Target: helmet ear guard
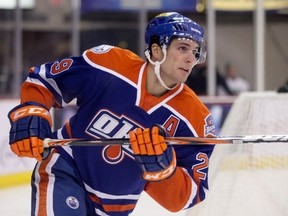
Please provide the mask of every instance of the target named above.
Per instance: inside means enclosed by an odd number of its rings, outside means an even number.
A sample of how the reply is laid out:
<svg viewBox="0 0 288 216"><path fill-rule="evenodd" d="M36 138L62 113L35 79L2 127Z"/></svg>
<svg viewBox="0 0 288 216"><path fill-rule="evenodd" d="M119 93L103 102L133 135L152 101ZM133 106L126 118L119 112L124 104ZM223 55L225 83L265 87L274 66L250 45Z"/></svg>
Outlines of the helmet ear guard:
<svg viewBox="0 0 288 216"><path fill-rule="evenodd" d="M201 48L200 46L196 55L197 60L197 64L200 64L205 62L206 60L206 56L207 52L206 45L205 40L203 44Z"/></svg>

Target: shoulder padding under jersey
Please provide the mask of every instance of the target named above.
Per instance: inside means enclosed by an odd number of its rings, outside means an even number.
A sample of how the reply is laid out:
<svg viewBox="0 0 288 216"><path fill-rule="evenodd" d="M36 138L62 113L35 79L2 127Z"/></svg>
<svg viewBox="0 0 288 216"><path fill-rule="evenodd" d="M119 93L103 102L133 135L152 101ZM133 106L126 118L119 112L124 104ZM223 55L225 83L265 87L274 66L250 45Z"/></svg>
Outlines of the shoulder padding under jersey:
<svg viewBox="0 0 288 216"><path fill-rule="evenodd" d="M138 77L137 73L145 62L141 58L131 51L117 47L112 46L108 45L99 45L101 46L94 47L85 51L83 54L84 59L88 62L91 66L103 69L104 70L111 70L127 77L127 76L134 81L136 81Z"/></svg>

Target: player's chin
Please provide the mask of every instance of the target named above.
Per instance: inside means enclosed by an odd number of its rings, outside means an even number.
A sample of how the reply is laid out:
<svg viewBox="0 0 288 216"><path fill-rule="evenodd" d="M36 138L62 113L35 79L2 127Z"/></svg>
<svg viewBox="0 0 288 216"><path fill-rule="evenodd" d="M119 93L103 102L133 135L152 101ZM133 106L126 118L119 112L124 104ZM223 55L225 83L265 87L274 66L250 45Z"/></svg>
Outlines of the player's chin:
<svg viewBox="0 0 288 216"><path fill-rule="evenodd" d="M179 75L181 78L182 79L187 79L191 72L192 71L184 70L180 70Z"/></svg>
<svg viewBox="0 0 288 216"><path fill-rule="evenodd" d="M181 84L186 82L187 79L178 79L176 83L175 81L175 85Z"/></svg>
<svg viewBox="0 0 288 216"><path fill-rule="evenodd" d="M178 80L179 83L182 83L186 82L189 76L189 74L185 73L187 74L181 74L183 75L179 77Z"/></svg>
<svg viewBox="0 0 288 216"><path fill-rule="evenodd" d="M180 70L182 71L178 71L177 76L174 77L174 83L176 84L180 84L186 82L186 81L188 78L190 73L184 72L186 71Z"/></svg>

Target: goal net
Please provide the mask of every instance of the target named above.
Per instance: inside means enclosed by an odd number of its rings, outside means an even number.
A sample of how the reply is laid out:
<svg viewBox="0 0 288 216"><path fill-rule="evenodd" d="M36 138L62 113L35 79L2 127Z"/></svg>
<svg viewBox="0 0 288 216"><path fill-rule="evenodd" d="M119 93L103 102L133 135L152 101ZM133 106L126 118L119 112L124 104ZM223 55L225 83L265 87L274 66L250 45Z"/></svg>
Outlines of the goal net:
<svg viewBox="0 0 288 216"><path fill-rule="evenodd" d="M210 191L207 196L206 200L188 211L188 216L284 216L288 216L288 143L261 143L257 144L247 144L215 145L215 151L211 158L209 175ZM235 101L223 125L220 135L224 136L243 135L288 135L288 129L287 125L288 119L288 94L278 94L275 92L262 92L260 93L245 93L240 95Z"/></svg>

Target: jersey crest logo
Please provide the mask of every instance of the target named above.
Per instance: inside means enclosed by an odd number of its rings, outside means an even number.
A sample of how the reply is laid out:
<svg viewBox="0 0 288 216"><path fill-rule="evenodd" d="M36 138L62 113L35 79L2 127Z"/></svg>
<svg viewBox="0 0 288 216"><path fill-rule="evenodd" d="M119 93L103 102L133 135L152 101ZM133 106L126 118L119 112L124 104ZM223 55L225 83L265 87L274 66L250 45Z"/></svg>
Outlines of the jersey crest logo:
<svg viewBox="0 0 288 216"><path fill-rule="evenodd" d="M134 129L139 126L125 115L120 116L107 110L104 109L99 111L90 123L86 129L85 132L91 136L97 138L124 138L128 137L130 131ZM116 164L122 161L125 155L131 157L129 158L134 158L132 150L129 146L113 145L109 145L104 147L102 152L102 156L105 161L110 164Z"/></svg>
<svg viewBox="0 0 288 216"><path fill-rule="evenodd" d="M109 164L117 164L122 161L125 155L123 151L122 152L122 147L119 145L108 145L110 146L105 146L102 151L102 156L105 161Z"/></svg>

